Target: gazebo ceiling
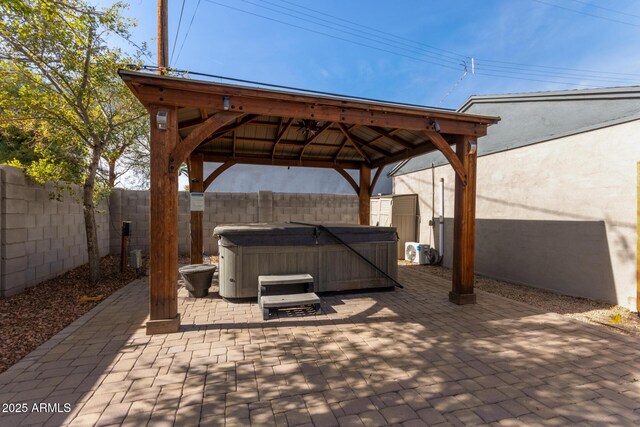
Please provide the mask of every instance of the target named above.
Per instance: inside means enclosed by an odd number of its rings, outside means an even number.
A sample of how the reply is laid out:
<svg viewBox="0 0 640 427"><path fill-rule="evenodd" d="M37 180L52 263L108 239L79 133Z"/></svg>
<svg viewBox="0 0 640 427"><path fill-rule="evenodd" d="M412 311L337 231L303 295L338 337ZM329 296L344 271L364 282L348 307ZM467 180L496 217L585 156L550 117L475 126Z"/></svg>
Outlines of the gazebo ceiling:
<svg viewBox="0 0 640 427"><path fill-rule="evenodd" d="M451 111L337 97L312 95L178 78L124 70L118 73L132 91L145 106L154 105L178 107L178 134L183 140L209 118L221 112L236 112L237 117L204 138L193 153L203 153L205 161L300 166L358 169L362 166L375 168L443 148L452 143L449 136L460 135L477 137L485 135L487 126L497 122L500 118L456 113Z"/></svg>

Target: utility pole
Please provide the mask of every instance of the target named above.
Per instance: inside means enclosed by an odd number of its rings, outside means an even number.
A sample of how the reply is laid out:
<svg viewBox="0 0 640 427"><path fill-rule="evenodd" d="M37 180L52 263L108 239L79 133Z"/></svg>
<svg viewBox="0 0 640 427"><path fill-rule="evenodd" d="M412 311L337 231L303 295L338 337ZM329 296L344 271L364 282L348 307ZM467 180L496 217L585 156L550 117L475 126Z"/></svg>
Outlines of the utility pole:
<svg viewBox="0 0 640 427"><path fill-rule="evenodd" d="M158 35L157 40L158 62L158 67L166 69L169 66L168 61L169 48L168 43L168 0L158 0ZM163 74L163 70L159 70L157 74Z"/></svg>

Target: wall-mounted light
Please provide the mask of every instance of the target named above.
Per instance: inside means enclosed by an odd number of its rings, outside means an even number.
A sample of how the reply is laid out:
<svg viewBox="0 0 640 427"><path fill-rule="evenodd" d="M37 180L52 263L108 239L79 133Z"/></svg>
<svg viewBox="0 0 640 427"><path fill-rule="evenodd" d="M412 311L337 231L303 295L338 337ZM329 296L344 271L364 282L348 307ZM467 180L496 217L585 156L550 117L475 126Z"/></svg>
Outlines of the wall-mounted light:
<svg viewBox="0 0 640 427"><path fill-rule="evenodd" d="M228 111L230 107L230 98L227 96L226 95L223 99L223 109L226 111Z"/></svg>
<svg viewBox="0 0 640 427"><path fill-rule="evenodd" d="M432 128L435 132L440 133L441 129L440 125L439 124L435 119L431 119L429 123Z"/></svg>
<svg viewBox="0 0 640 427"><path fill-rule="evenodd" d="M168 119L168 112L164 111L159 111L156 116L156 121L158 129L162 130L166 130L167 129Z"/></svg>
<svg viewBox="0 0 640 427"><path fill-rule="evenodd" d="M469 154L472 155L476 153L477 149L477 142L474 140L470 140L469 143Z"/></svg>

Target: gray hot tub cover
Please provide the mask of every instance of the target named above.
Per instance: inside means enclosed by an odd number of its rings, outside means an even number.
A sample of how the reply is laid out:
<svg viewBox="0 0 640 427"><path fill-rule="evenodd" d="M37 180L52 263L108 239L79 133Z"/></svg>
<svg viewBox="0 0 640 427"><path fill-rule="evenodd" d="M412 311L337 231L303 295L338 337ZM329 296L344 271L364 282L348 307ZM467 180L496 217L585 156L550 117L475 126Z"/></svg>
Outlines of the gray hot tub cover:
<svg viewBox="0 0 640 427"><path fill-rule="evenodd" d="M219 245L226 246L281 246L298 245L302 246L338 244L332 236L312 225L305 225L293 223L254 223L250 224L233 224L216 226L213 233L219 240ZM397 232L395 227L381 227L358 225L330 224L322 224L346 243L359 243L389 241L398 241Z"/></svg>

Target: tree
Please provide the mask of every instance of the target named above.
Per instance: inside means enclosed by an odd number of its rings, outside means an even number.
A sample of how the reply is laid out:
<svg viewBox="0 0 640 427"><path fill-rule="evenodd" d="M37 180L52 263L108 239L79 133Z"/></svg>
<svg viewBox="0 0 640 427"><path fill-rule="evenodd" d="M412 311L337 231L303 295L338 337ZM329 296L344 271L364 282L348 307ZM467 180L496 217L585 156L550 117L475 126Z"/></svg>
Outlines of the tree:
<svg viewBox="0 0 640 427"><path fill-rule="evenodd" d="M32 143L34 136L32 132L27 132L20 128L15 126L8 126L0 131L0 164L9 162L10 161L22 164L28 164L38 160L39 156L34 151L32 147Z"/></svg>
<svg viewBox="0 0 640 427"><path fill-rule="evenodd" d="M112 144L106 147L102 156L104 162L99 171L99 176L106 186L111 189L120 184L121 179L126 179L125 187L147 188L149 180L149 159L150 155L149 138L149 120L143 120L135 126L122 127L117 131L117 135Z"/></svg>
<svg viewBox="0 0 640 427"><path fill-rule="evenodd" d="M91 281L96 282L100 276L98 243L95 216L96 193L103 188L98 174L102 158L113 158L108 152L118 146L122 137L136 132L147 113L117 77L117 69L132 61L119 50L108 46L106 40L111 34L129 38L128 30L134 23L121 16L122 2L100 11L81 0L4 0L0 5L0 110L3 121L32 134L38 159L26 166L26 172L37 180L64 179L81 186Z"/></svg>

